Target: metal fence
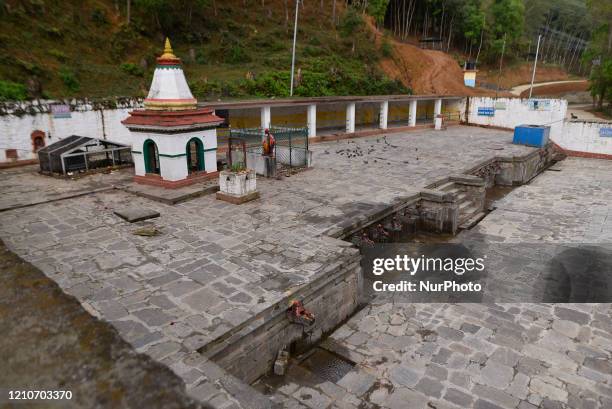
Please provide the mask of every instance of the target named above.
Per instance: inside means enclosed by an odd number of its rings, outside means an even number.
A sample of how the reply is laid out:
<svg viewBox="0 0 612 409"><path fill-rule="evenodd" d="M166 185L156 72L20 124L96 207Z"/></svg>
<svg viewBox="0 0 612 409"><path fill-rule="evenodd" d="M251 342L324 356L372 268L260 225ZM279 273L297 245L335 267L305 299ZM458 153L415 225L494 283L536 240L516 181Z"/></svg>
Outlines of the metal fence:
<svg viewBox="0 0 612 409"><path fill-rule="evenodd" d="M297 167L304 167L308 165L309 145L307 128L296 128L272 126L268 129L274 137L276 142L274 149L274 155L276 158L277 167L288 167L292 168ZM265 134L263 128L242 128L240 129L231 129L228 134L233 138L239 138L245 141L247 152L262 155L262 142Z"/></svg>
<svg viewBox="0 0 612 409"><path fill-rule="evenodd" d="M76 135L71 135L43 148L37 151L41 173L55 173L69 175L77 172L81 173L103 168L128 166L133 164L131 148L114 142Z"/></svg>

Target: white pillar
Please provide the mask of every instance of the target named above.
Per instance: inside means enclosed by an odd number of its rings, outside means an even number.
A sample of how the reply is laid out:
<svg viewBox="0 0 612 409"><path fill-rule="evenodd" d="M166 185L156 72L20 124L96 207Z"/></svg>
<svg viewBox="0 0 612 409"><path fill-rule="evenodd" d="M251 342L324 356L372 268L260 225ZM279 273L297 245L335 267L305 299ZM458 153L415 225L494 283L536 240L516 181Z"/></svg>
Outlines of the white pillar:
<svg viewBox="0 0 612 409"><path fill-rule="evenodd" d="M388 125L388 101L382 101L380 104L379 125L380 129L387 129Z"/></svg>
<svg viewBox="0 0 612 409"><path fill-rule="evenodd" d="M435 100L434 109L434 120L437 115L441 114L442 106L442 101L441 99L437 99Z"/></svg>
<svg viewBox="0 0 612 409"><path fill-rule="evenodd" d="M355 103L350 101L347 105L346 112L346 133L354 133L355 131Z"/></svg>
<svg viewBox="0 0 612 409"><path fill-rule="evenodd" d="M271 111L270 106L262 106L261 109L260 120L261 118L261 128L266 129L264 128L269 128L271 124Z"/></svg>
<svg viewBox="0 0 612 409"><path fill-rule="evenodd" d="M409 126L413 127L416 126L417 108L417 100L415 99L410 101L409 110Z"/></svg>
<svg viewBox="0 0 612 409"><path fill-rule="evenodd" d="M308 133L308 137L315 137L316 135L316 104L311 104L313 105L308 105L307 110L307 121Z"/></svg>

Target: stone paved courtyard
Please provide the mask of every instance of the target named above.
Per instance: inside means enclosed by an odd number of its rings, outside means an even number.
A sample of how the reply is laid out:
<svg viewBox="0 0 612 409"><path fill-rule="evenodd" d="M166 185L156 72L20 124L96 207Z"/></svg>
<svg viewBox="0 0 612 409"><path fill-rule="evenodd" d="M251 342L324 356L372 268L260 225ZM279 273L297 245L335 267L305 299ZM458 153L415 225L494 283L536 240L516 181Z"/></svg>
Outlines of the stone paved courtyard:
<svg viewBox="0 0 612 409"><path fill-rule="evenodd" d="M343 402L351 402L356 407L415 408L575 408L612 408L612 304L545 304L523 303L479 304L420 304L398 302L388 297L380 297L354 316L324 341L323 346L356 363L356 367L336 384L320 379L298 366L291 369L287 378L277 390L274 400L313 407L347 407ZM612 183L612 163L608 161L569 158L553 167L558 171L546 171L529 184L518 188L496 203L497 208L471 230L460 234L456 240L461 242L480 241L490 243L532 243L521 247L515 246L509 260L521 258L540 242L601 244L612 242L612 225L609 202Z"/></svg>
<svg viewBox="0 0 612 409"><path fill-rule="evenodd" d="M215 407L254 407L255 397L231 379L210 375L219 369L195 352L224 333L251 320L301 286L325 272L325 267L355 253L346 243L327 236L339 226L418 193L420 189L448 175L465 171L494 156L526 155L534 149L511 144L511 133L470 127L452 127L444 132L427 131L314 144L314 169L280 180L257 180L262 199L237 207L206 195L172 207L118 190L107 190L80 197L0 212L0 236L10 249L39 268L69 294L74 295L90 313L110 322L136 349L171 367L185 381L189 393L195 398L213 398ZM555 306L465 306L439 305L397 306L398 324L378 326L389 314L391 304L371 305L330 337L346 350L363 357L364 368L340 383L354 397L343 404L403 402L410 393L423 399L442 384L439 394L448 393L450 378L442 379L442 370L422 376L424 360L447 347L476 339L487 344L493 327L516 328L509 325L517 320L525 325L523 341L530 345L541 335L565 347L569 341L585 357L580 364L574 358L577 379L586 379L577 385L604 408L610 389L609 367L610 353L610 311L607 305L573 307L554 324ZM471 234L485 234L493 240L528 240L549 236L554 241L583 232L582 240L608 242L611 233L606 220L610 181L602 167L609 166L604 162L590 171L588 165L575 164L576 181L559 172L547 172L530 185L512 192ZM3 201L19 198L20 203L34 203L72 189L65 182L32 174L2 171ZM159 211L161 218L128 225L112 212L128 206ZM446 341L441 325L457 330L459 312L480 327L469 337ZM566 184L572 198L554 208L573 234L549 221L544 203L563 196L558 187ZM389 388L391 368L411 368L425 384L418 390L409 382ZM79 191L124 183L130 175L125 171L106 179L101 174L77 187ZM424 339L413 326L428 325L437 334L433 342L421 342L426 351L411 367L411 348ZM549 386L563 388L557 373L548 371L535 395L543 397ZM525 193L534 207L528 218L511 197ZM484 352L484 369L493 350L463 344L465 357ZM157 237L143 237L132 234L139 226L156 226L162 233ZM560 339L552 324L577 332L576 342ZM476 407L513 406L476 394L483 403L473 402ZM586 312L594 330L586 335L583 323L577 323L566 317L582 316ZM597 389L585 373L596 377L603 369L603 383ZM317 408L338 398L322 394ZM580 393L553 396L563 403ZM359 349L367 344L381 341L366 354ZM546 177L562 178L547 190ZM471 391L472 384L457 387L457 393ZM524 350L517 349L516 356L534 358ZM593 203L592 210L585 204L578 199L587 197ZM359 323L372 321L367 331L359 329ZM453 369L447 361L439 363L447 373ZM379 340L394 337L395 347ZM574 182L587 183L586 193ZM289 404L298 405L294 390ZM501 382L487 387L503 390ZM458 372L470 376L467 365ZM381 372L371 368L379 360ZM504 210L511 217L498 217Z"/></svg>

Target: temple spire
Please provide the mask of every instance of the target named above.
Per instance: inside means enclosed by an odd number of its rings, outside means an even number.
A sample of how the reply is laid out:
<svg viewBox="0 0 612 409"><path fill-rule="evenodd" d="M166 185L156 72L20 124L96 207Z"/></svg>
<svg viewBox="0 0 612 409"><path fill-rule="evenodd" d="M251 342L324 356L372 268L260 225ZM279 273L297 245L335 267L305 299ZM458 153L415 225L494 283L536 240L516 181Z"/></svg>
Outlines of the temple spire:
<svg viewBox="0 0 612 409"><path fill-rule="evenodd" d="M157 60L157 64L147 98L143 101L147 110L169 110L174 111L196 109L197 102L190 90L181 67L181 61L173 52L170 40L166 38L163 53Z"/></svg>
<svg viewBox="0 0 612 409"><path fill-rule="evenodd" d="M174 59L178 58L173 54L173 52L170 41L168 37L166 37L164 49L164 52L160 58L165 59Z"/></svg>

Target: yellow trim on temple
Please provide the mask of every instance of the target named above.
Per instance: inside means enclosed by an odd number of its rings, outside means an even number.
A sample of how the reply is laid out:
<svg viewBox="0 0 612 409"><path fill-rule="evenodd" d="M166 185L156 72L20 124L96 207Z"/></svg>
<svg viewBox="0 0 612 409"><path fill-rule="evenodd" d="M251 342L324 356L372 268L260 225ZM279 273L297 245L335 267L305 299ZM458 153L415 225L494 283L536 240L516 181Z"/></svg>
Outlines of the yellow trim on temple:
<svg viewBox="0 0 612 409"><path fill-rule="evenodd" d="M197 108L197 102L196 98L191 101L154 101L146 99L145 98L144 103L145 108L149 110L171 110L169 111L178 110L188 110Z"/></svg>

